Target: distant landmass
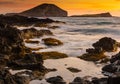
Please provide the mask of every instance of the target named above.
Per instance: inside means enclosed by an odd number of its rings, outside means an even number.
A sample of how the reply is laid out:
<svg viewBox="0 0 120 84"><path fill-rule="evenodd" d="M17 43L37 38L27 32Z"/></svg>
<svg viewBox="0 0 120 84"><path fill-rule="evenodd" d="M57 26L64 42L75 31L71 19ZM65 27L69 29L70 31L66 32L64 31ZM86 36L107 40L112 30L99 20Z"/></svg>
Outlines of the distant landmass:
<svg viewBox="0 0 120 84"><path fill-rule="evenodd" d="M64 10L53 4L49 4L46 3L42 4L33 8L26 10L20 13L7 13L6 15L10 16L11 15L17 15L15 14L25 16L38 17L67 17L68 14L67 11Z"/></svg>
<svg viewBox="0 0 120 84"><path fill-rule="evenodd" d="M95 14L91 14L79 15L73 15L70 17L112 17L112 15L108 12L106 13Z"/></svg>

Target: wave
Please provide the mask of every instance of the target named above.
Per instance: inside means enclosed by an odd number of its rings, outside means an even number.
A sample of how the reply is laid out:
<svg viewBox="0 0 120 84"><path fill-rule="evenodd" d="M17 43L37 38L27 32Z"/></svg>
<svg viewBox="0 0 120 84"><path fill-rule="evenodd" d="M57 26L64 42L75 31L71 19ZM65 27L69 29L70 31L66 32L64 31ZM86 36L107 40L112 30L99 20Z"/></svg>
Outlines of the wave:
<svg viewBox="0 0 120 84"><path fill-rule="evenodd" d="M77 32L88 35L89 33L89 35L92 34L90 35L99 34L109 34L120 35L120 30L112 29L107 29L109 28L103 29L104 28L100 29L79 29L71 31L69 32Z"/></svg>

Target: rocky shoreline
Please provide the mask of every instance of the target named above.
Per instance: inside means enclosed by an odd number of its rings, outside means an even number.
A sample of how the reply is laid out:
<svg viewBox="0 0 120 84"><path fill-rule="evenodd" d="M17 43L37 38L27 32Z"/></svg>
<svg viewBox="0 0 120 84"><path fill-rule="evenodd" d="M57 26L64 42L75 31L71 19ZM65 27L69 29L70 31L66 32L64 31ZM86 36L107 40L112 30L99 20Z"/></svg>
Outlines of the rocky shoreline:
<svg viewBox="0 0 120 84"><path fill-rule="evenodd" d="M15 27L16 26L21 26L42 25L42 24L46 25L50 23L57 22L57 23L60 21L56 21L46 18L48 19L44 19L30 18L16 15L12 16L5 16L1 15L0 18L0 65L0 84L29 84L30 82L31 81L36 79L39 80L43 79L46 73L48 73L51 71L56 71L56 69L52 69L46 68L43 64L45 59L55 59L66 58L68 57L66 54L58 52L44 52L40 53L36 52L33 52L33 50L25 46L25 42L32 43L40 43L37 41L32 41L28 39L41 37L44 35L55 35L49 30L37 30L34 28L20 30ZM77 77L73 80L70 81L73 81L68 83L60 76L58 76L47 78L46 81L51 84L117 84L120 82L119 75L120 70L119 67L120 61L119 63L120 57L120 53L116 54L116 55L109 59L104 53L107 52L115 52L118 48L120 44L115 40L109 37L105 37L103 38L102 38L98 41L92 44L94 48L92 48L86 49L86 53L81 56L77 57L79 58L88 61L96 62L101 60L101 62L100 63L110 62L102 68L102 72L105 77L101 78L92 77L91 80L86 79L88 78L81 77ZM53 38L44 38L42 40L46 46L58 46L63 45L65 44L61 41L57 39ZM73 73L82 72L82 71L76 68L70 67L66 68ZM13 74L9 72L12 70L25 70L21 72L20 72ZM107 58L107 62L106 60Z"/></svg>

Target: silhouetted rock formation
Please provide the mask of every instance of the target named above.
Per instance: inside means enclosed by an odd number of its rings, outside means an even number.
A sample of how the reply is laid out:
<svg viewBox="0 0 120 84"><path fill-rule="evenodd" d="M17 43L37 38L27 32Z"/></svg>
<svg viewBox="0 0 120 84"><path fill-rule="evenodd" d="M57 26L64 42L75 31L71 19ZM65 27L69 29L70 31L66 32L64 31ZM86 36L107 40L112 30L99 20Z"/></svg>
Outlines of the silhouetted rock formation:
<svg viewBox="0 0 120 84"><path fill-rule="evenodd" d="M112 15L108 12L106 13L95 14L91 14L81 15L74 15L70 17L112 17Z"/></svg>
<svg viewBox="0 0 120 84"><path fill-rule="evenodd" d="M19 15L26 16L39 17L66 17L67 15L67 11L64 10L53 4L48 4L44 3L46 4L42 4L33 8L27 10L20 13L9 13L5 15L9 15L7 16L12 15L18 14Z"/></svg>
<svg viewBox="0 0 120 84"><path fill-rule="evenodd" d="M38 25L45 24L54 22L58 22L60 21L55 21L51 19L48 18L44 19L33 18L29 18L24 16L17 15L9 16L0 15L0 22L3 23L13 26L17 26L15 25L20 26L30 26L35 25L33 26Z"/></svg>
<svg viewBox="0 0 120 84"><path fill-rule="evenodd" d="M30 16L39 17L46 17L44 16L49 17L63 17L67 16L67 12L53 4L44 4L40 5L31 9L25 11L19 14L26 16Z"/></svg>

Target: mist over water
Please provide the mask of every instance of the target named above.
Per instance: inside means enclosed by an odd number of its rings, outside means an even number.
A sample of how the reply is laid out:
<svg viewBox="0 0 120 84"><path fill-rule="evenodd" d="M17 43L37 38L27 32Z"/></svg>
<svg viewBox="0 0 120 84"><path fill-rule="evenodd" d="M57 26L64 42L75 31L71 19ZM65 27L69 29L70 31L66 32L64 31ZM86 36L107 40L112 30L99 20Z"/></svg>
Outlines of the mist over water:
<svg viewBox="0 0 120 84"><path fill-rule="evenodd" d="M55 26L59 26L59 28L54 29L50 29L50 31L52 31L54 35L55 36L44 36L39 38L35 38L31 40L39 40L40 42L40 44L26 44L26 46L37 48L35 47L45 47L45 49L42 49L36 52L58 51L66 54L70 57L63 59L59 59L53 60L55 59L50 59L44 60L44 65L48 68L55 68L59 71L53 72L51 72L45 75L45 78L47 78L59 75L63 77L66 80L64 81L70 82L76 77L82 77L89 76L90 78L95 77L99 77L97 78L103 77L102 73L101 72L101 68L105 65L97 65L92 62L85 61L81 59L77 58L74 57L79 56L85 53L87 48L92 48L92 44L99 40L100 38L105 37L110 37L120 42L120 18L113 17L109 18L96 18L70 17L53 17L50 19L54 19L54 20L66 22L65 24L61 23L53 23L48 25ZM52 46L47 46L43 43L41 39L45 38L49 37L50 37L58 39L62 41L63 43L64 44L60 46L56 46L50 47ZM69 72L66 68L68 67L73 67L77 68L81 70L81 72L77 73L77 74ZM42 82L44 84L48 84L45 80L44 78L42 81L36 80L31 81L31 83L29 84L36 84L38 81L38 84ZM105 54L111 56L113 55L118 52L112 52L110 53L106 52ZM42 28L34 27L39 30ZM48 29L43 27L42 29ZM118 51L119 52L120 48ZM66 65L68 66L65 66Z"/></svg>
<svg viewBox="0 0 120 84"><path fill-rule="evenodd" d="M54 23L49 25L57 26L61 27L56 29L51 29L51 31L56 35L54 36L49 36L52 37L56 38L60 40L64 43L64 45L55 47L49 47L45 49L40 50L40 52L49 51L57 51L65 53L69 55L70 56L79 56L83 54L87 48L91 48L93 43L99 40L100 38L105 37L110 37L118 41L118 42L120 41L119 37L120 33L120 18L114 17L107 18L103 17L98 18L78 17L52 17L50 18L56 20L66 22L66 24L60 23ZM43 37L44 38L47 36Z"/></svg>

